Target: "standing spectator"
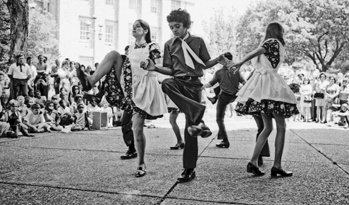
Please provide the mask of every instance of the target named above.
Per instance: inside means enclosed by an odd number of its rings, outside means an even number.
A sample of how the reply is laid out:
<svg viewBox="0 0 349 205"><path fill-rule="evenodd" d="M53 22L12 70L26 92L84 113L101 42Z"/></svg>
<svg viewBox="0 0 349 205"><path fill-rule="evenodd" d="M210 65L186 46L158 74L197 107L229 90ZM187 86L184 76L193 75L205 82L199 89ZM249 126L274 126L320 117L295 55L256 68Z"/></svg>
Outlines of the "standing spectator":
<svg viewBox="0 0 349 205"><path fill-rule="evenodd" d="M6 74L2 72L0 72L0 85L3 91L5 91L7 97L11 96L10 95L10 80Z"/></svg>
<svg viewBox="0 0 349 205"><path fill-rule="evenodd" d="M300 109L303 116L304 116L303 121L306 122L310 122L310 109L312 101L312 97L313 91L312 86L310 83L310 79L308 78L304 78L303 83L300 87L300 96L301 94L300 103Z"/></svg>
<svg viewBox="0 0 349 205"><path fill-rule="evenodd" d="M320 73L319 78L319 80L315 86L316 90L315 91L314 98L316 98L316 100L315 104L317 108L316 110L317 116L316 122L326 123L326 105L325 94L325 90L328 84L328 82L326 79L326 74L324 73Z"/></svg>
<svg viewBox="0 0 349 205"><path fill-rule="evenodd" d="M31 74L31 77L28 82L28 86L29 90L34 90L34 81L37 75L37 71L36 67L32 64L32 57L30 56L28 57L27 58L27 65L29 66Z"/></svg>
<svg viewBox="0 0 349 205"><path fill-rule="evenodd" d="M11 98L15 98L20 95L27 96L28 92L27 85L28 80L32 77L31 76L30 68L24 64L24 56L20 54L20 55L17 56L17 62L12 64L9 68L8 73L8 75L13 83L13 86L14 94Z"/></svg>
<svg viewBox="0 0 349 205"><path fill-rule="evenodd" d="M58 94L59 92L60 79L58 75L58 71L60 67L60 63L59 59L57 59L55 60L55 64L56 65L52 66L51 71L51 76L54 80L53 81L54 83L53 84L55 92L55 94Z"/></svg>
<svg viewBox="0 0 349 205"><path fill-rule="evenodd" d="M348 103L349 97L349 87L347 86L348 84L348 78L347 80L346 78L342 80L342 84L340 88L339 97L339 104L341 105L345 103Z"/></svg>
<svg viewBox="0 0 349 205"><path fill-rule="evenodd" d="M47 97L48 88L48 84L47 79L48 73L47 64L44 62L45 58L44 56L40 55L38 57L38 61L39 61L36 66L37 74L34 81L34 86L36 90L40 90L41 94Z"/></svg>
<svg viewBox="0 0 349 205"><path fill-rule="evenodd" d="M329 84L326 86L325 91L326 107L325 105L326 112L325 110L326 115L325 115L327 118L327 112L329 116L328 121L328 123L333 123L333 120L332 111L336 111L336 107L332 106L335 104L340 104L339 103L339 102L337 103L338 99L338 97L340 90L340 88L337 83L336 85L336 80L334 76L330 76L329 79Z"/></svg>

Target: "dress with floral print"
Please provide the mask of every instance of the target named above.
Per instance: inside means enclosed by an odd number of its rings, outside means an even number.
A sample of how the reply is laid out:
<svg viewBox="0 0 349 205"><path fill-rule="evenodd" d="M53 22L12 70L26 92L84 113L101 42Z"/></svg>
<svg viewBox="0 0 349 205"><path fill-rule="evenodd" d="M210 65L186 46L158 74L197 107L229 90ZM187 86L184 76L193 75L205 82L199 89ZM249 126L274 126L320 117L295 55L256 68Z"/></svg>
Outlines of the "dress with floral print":
<svg viewBox="0 0 349 205"><path fill-rule="evenodd" d="M117 79L114 67L107 75L105 81L105 85L106 99L110 104L130 113L136 112L146 119L155 119L163 116L162 115L158 116L152 116L137 107L132 100L132 71L130 62L127 56L129 52L129 46L127 46L125 50L125 55L123 55L124 63L123 61L122 70L124 76L125 88L124 86L125 94L123 91L120 83ZM149 57L155 64L155 59L161 58L160 47L154 43L149 45ZM143 48L147 46L147 44L143 44L139 45L135 45L134 49Z"/></svg>
<svg viewBox="0 0 349 205"><path fill-rule="evenodd" d="M287 118L291 117L291 116L299 113L298 109L296 104L294 104L268 99L263 99L259 102L250 98L244 103L238 102L235 111L241 114L259 115L262 113L272 116L275 114L281 114ZM266 51L265 55L271 64L274 69L277 67L280 62L280 42L274 39L271 39L264 42L262 46Z"/></svg>

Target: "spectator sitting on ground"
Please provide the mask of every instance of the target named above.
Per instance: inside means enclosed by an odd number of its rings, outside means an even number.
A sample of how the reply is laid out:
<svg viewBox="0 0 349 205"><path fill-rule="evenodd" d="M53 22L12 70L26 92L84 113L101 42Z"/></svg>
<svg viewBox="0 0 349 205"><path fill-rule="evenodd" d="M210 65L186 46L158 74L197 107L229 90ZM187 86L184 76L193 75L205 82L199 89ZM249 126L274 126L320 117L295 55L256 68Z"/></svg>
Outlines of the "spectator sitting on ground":
<svg viewBox="0 0 349 205"><path fill-rule="evenodd" d="M97 101L96 97L92 97L89 102L89 104L87 110L89 114L89 118L90 116L93 120L93 112L100 112L101 110L101 108L97 105Z"/></svg>
<svg viewBox="0 0 349 205"><path fill-rule="evenodd" d="M82 104L86 105L85 104L83 103L83 99L82 95L76 95L74 99L74 101L71 106L71 110L74 110L71 112L76 113L78 112L78 104ZM88 111L87 110L86 106L84 107L84 111Z"/></svg>
<svg viewBox="0 0 349 205"><path fill-rule="evenodd" d="M59 106L60 105L58 109L57 110L60 115L63 116L63 114L68 113L70 116L71 114L71 109L67 106L67 102L63 99L62 98L59 102Z"/></svg>
<svg viewBox="0 0 349 205"><path fill-rule="evenodd" d="M42 96L40 91L38 90L36 91L35 92L35 97L36 103L40 105L41 108L44 108L45 106L45 102L46 104L47 98L44 96Z"/></svg>
<svg viewBox="0 0 349 205"><path fill-rule="evenodd" d="M29 110L29 109L25 103L25 98L22 96L18 96L17 98L18 104L19 102L18 107L18 111L20 112L22 119L21 118L22 122L27 114L28 114Z"/></svg>
<svg viewBox="0 0 349 205"><path fill-rule="evenodd" d="M63 127L59 125L60 121L60 117L57 111L54 110L54 103L51 101L47 101L46 104L46 109L44 113L44 117L47 124L51 127L50 129L54 131L62 131L63 129Z"/></svg>
<svg viewBox="0 0 349 205"><path fill-rule="evenodd" d="M41 133L45 131L50 132L50 127L46 122L42 113L39 112L40 107L41 106L35 103L31 106L31 110L25 118L24 124L28 126L28 129L30 133Z"/></svg>
<svg viewBox="0 0 349 205"><path fill-rule="evenodd" d="M18 110L18 105L19 105L18 101L14 100L11 100L9 104L10 110L4 113L6 114L3 117L3 121L9 123L10 127L13 132L13 135L10 137L16 138L18 137L18 133L21 132L24 136L33 137L33 135L29 135L28 132L28 128L27 126L23 124L22 117L19 111Z"/></svg>
<svg viewBox="0 0 349 205"><path fill-rule="evenodd" d="M88 118L88 114L85 110L84 112L85 105L81 103L82 104L78 104L78 112L74 114L74 124L72 127L72 131L78 131L83 130L86 128L91 129L92 124L92 120L89 116Z"/></svg>
<svg viewBox="0 0 349 205"><path fill-rule="evenodd" d="M334 120L337 121L339 126L345 126L345 128L348 128L349 126L349 122L348 118L349 114L349 107L347 103L343 103L345 104L342 104L339 111L333 112L332 113L333 117L338 117Z"/></svg>
<svg viewBox="0 0 349 205"><path fill-rule="evenodd" d="M69 98L68 97L68 93L65 89L61 89L60 94L59 95L60 99L65 101L68 107L70 106Z"/></svg>
<svg viewBox="0 0 349 205"><path fill-rule="evenodd" d="M59 101L59 95L54 95L54 97L53 95L51 99L54 105L54 110L57 111L58 111L59 106L60 108Z"/></svg>
<svg viewBox="0 0 349 205"><path fill-rule="evenodd" d="M72 88L72 90L69 94L69 100L70 104L74 104L72 103L75 102L75 98L77 95L81 95L81 91L78 85L74 85Z"/></svg>

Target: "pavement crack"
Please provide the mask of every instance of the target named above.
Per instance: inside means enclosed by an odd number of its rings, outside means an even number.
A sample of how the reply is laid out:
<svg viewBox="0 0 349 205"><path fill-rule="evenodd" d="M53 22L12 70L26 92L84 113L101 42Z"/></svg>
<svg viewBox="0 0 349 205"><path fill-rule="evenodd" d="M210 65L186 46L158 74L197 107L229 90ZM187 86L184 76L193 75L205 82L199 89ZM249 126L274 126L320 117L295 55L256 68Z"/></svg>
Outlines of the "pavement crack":
<svg viewBox="0 0 349 205"><path fill-rule="evenodd" d="M325 153L318 149L309 142L303 138L297 133L292 130L290 130L290 131L302 140L311 147L326 158L327 159L333 164L343 171L345 173L348 175L349 175L349 172L347 171L342 167L335 161L331 158L325 154Z"/></svg>
<svg viewBox="0 0 349 205"><path fill-rule="evenodd" d="M132 194L110 190L99 190L86 188L68 187L60 186L56 185L42 184L28 183L22 182L18 182L4 181L0 180L0 184L14 185L23 186L30 186L35 187L48 188L65 190L80 191L85 192L100 193L107 194L126 195L138 196L145 197L158 198L162 198L159 196L157 196L145 194Z"/></svg>

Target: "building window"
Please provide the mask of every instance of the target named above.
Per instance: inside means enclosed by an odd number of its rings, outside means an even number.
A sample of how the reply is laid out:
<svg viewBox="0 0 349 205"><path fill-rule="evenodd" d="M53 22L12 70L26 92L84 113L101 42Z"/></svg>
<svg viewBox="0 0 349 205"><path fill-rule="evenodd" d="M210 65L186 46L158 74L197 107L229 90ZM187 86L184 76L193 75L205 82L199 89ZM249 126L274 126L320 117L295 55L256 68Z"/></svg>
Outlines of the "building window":
<svg viewBox="0 0 349 205"><path fill-rule="evenodd" d="M129 0L129 9L133 10L137 10L137 0Z"/></svg>
<svg viewBox="0 0 349 205"><path fill-rule="evenodd" d="M114 0L106 0L106 5L110 5L113 6L114 4Z"/></svg>
<svg viewBox="0 0 349 205"><path fill-rule="evenodd" d="M105 42L108 43L113 43L114 35L114 30L115 30L113 25L106 25L105 28Z"/></svg>
<svg viewBox="0 0 349 205"><path fill-rule="evenodd" d="M135 39L132 34L133 28L133 24L129 24L129 45L134 45L135 43Z"/></svg>
<svg viewBox="0 0 349 205"><path fill-rule="evenodd" d="M151 13L158 13L159 4L159 0L151 0Z"/></svg>
<svg viewBox="0 0 349 205"><path fill-rule="evenodd" d="M151 30L151 41L154 42L159 42L159 29L155 27L152 27Z"/></svg>
<svg viewBox="0 0 349 205"><path fill-rule="evenodd" d="M171 3L171 8L172 10L176 10L180 8L180 2L176 0L172 0Z"/></svg>
<svg viewBox="0 0 349 205"><path fill-rule="evenodd" d="M80 40L89 40L90 36L89 35L90 33L89 28L89 24L88 24L85 22L80 22Z"/></svg>

